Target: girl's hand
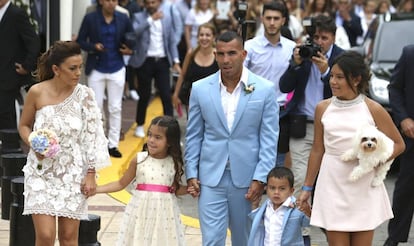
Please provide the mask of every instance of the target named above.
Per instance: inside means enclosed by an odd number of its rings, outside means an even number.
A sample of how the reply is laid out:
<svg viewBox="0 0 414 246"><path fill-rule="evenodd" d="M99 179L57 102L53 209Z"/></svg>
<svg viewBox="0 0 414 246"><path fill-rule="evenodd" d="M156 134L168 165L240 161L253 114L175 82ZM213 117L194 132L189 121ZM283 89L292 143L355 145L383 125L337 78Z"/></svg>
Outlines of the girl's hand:
<svg viewBox="0 0 414 246"><path fill-rule="evenodd" d="M298 209L302 212L307 216L310 217L311 215L311 207L309 203L309 202L305 201L307 202L302 202L300 208L298 205Z"/></svg>
<svg viewBox="0 0 414 246"><path fill-rule="evenodd" d="M87 174L82 183L81 188L82 193L87 197L87 198L96 194L96 181L95 174Z"/></svg>
<svg viewBox="0 0 414 246"><path fill-rule="evenodd" d="M195 178L194 178L187 180L187 190L190 195L192 195L193 198L198 197L200 194L200 188L199 184L200 184L199 180Z"/></svg>
<svg viewBox="0 0 414 246"><path fill-rule="evenodd" d="M187 189L187 193L189 193L193 198L194 196L194 198L199 196L200 194L200 193L198 190L197 192L194 186L188 186Z"/></svg>
<svg viewBox="0 0 414 246"><path fill-rule="evenodd" d="M311 193L310 191L302 191L299 197L296 202L296 205L298 209L302 211L302 208L306 208L307 204L309 207L308 201L310 197Z"/></svg>

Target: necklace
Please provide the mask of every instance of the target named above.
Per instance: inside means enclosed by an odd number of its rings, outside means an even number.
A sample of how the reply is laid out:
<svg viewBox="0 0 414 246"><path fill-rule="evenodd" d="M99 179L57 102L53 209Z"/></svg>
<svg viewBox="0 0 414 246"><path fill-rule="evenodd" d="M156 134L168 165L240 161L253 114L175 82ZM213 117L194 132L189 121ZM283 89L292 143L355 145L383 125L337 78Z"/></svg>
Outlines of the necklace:
<svg viewBox="0 0 414 246"><path fill-rule="evenodd" d="M358 96L353 99L349 100L342 100L338 98L335 96L332 97L332 103L337 106L340 107L347 107L352 106L358 104L364 100L366 95L360 94Z"/></svg>

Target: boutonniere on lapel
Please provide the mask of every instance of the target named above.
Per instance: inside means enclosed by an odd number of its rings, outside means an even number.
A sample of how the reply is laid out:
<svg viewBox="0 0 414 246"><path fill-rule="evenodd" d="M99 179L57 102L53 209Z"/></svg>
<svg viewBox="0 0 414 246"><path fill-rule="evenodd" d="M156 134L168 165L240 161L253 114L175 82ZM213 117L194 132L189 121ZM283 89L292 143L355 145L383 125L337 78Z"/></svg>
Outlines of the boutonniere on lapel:
<svg viewBox="0 0 414 246"><path fill-rule="evenodd" d="M254 83L250 84L248 84L244 87L244 91L246 95L251 93L255 90Z"/></svg>

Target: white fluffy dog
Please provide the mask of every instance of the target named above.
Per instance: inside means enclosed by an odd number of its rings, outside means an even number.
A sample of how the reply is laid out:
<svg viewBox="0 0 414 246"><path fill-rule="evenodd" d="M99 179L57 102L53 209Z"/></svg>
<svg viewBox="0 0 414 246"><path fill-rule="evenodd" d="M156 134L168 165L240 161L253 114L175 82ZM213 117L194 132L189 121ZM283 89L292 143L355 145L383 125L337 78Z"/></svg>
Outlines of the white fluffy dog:
<svg viewBox="0 0 414 246"><path fill-rule="evenodd" d="M388 160L391 155L392 155L394 142L388 137L374 126L370 125L362 125L357 131L353 141L353 148L346 151L340 158L344 161L349 161L357 159L359 160L359 165L354 168L349 177L350 181L355 181L362 177L365 174L375 169L375 175L371 183L372 186L377 186L381 184L385 178L393 160Z"/></svg>

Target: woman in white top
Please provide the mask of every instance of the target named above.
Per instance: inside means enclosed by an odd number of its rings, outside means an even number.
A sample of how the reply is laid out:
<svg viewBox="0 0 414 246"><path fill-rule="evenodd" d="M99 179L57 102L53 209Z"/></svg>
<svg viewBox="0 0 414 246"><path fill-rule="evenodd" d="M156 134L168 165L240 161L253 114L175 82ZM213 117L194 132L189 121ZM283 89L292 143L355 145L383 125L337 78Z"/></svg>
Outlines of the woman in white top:
<svg viewBox="0 0 414 246"><path fill-rule="evenodd" d="M364 3L363 11L360 15L361 21L361 26L363 31L362 35L357 37L357 43L358 45L362 45L365 39L365 37L368 31L368 27L369 27L371 23L376 17L375 11L377 7L377 3L376 0L366 0Z"/></svg>
<svg viewBox="0 0 414 246"><path fill-rule="evenodd" d="M197 46L197 36L198 28L200 25L210 21L214 16L214 8L210 0L197 0L196 5L192 8L190 10L185 21L185 37L188 51Z"/></svg>

